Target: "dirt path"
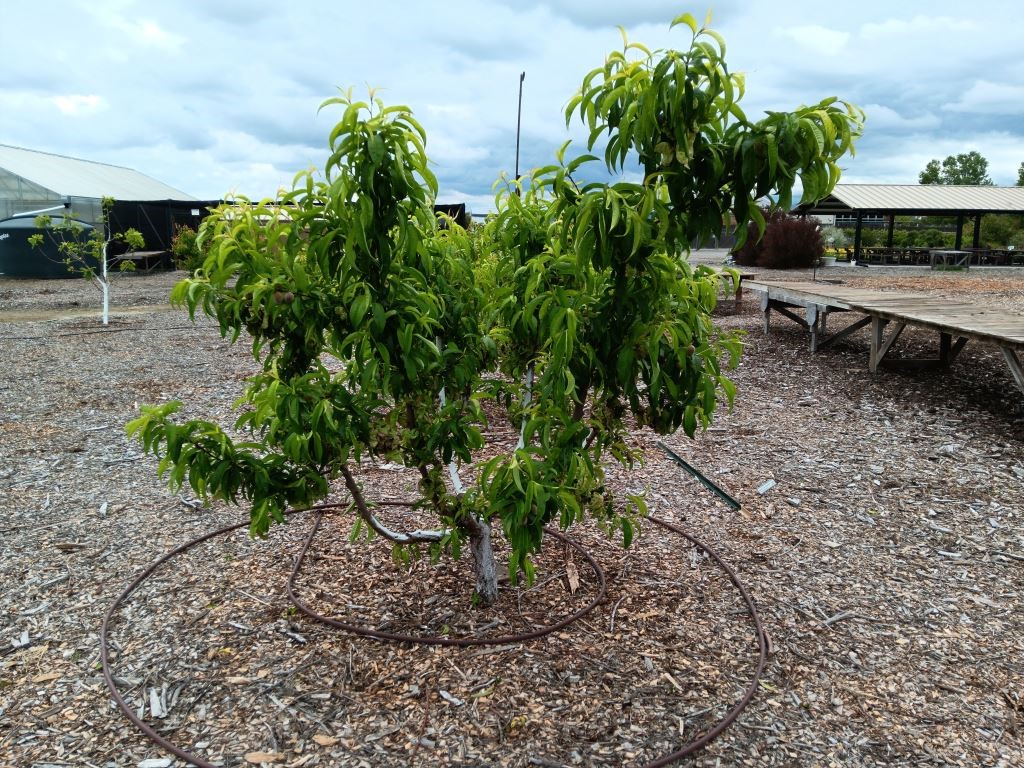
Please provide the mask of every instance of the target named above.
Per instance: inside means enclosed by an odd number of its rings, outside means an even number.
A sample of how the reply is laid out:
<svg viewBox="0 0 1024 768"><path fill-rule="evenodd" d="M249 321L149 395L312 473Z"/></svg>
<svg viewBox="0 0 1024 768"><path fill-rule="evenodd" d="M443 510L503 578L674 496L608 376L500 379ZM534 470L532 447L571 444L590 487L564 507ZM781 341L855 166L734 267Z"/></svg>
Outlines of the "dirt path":
<svg viewBox="0 0 1024 768"><path fill-rule="evenodd" d="M18 323L60 321L94 316L99 320L101 316L101 309L94 307L68 307L62 308L0 311L0 323ZM168 304L146 304L135 306L112 308L109 316L148 314L175 310Z"/></svg>

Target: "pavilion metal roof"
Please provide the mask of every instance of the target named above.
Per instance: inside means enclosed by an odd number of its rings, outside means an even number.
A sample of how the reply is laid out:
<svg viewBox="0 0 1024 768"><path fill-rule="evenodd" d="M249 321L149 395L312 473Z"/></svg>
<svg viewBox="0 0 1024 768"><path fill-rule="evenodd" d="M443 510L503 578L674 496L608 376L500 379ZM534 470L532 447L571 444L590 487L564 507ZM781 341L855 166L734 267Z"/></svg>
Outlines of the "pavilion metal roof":
<svg viewBox="0 0 1024 768"><path fill-rule="evenodd" d="M870 214L932 215L953 215L961 213L1024 213L1024 187L973 186L959 185L893 185L871 184L838 184L830 195L813 205L798 206L799 213L818 214L846 214L859 212Z"/></svg>
<svg viewBox="0 0 1024 768"><path fill-rule="evenodd" d="M0 171L6 171L53 192L62 197L102 198L107 197L125 201L181 200L192 201L196 198L133 169L33 150L0 144Z"/></svg>

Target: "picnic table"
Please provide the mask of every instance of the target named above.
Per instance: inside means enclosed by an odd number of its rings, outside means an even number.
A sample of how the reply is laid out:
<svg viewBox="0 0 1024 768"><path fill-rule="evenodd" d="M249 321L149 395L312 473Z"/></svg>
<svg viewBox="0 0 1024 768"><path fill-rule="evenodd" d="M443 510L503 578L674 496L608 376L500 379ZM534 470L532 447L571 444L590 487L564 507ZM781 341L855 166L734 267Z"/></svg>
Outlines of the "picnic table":
<svg viewBox="0 0 1024 768"><path fill-rule="evenodd" d="M970 265L971 256L973 255L971 251L961 250L932 249L930 259L930 265L933 270L940 264L944 266L953 266L967 269Z"/></svg>
<svg viewBox="0 0 1024 768"><path fill-rule="evenodd" d="M870 247L864 249L864 262L897 265L914 265L923 263L929 259L929 249L913 247Z"/></svg>

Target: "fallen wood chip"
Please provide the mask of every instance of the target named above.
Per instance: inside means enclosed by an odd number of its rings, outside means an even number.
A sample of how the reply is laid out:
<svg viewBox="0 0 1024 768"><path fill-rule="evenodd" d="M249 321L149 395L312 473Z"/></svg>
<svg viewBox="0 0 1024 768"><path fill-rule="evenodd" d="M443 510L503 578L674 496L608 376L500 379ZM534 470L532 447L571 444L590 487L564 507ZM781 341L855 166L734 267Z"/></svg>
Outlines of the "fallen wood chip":
<svg viewBox="0 0 1024 768"><path fill-rule="evenodd" d="M37 606L33 608L27 609L18 613L21 616L31 616L40 613L48 608L50 604L48 601L44 601L44 602Z"/></svg>
<svg viewBox="0 0 1024 768"><path fill-rule="evenodd" d="M680 694L684 693L684 689L673 676L666 672L662 673L662 677L668 681Z"/></svg>
<svg viewBox="0 0 1024 768"><path fill-rule="evenodd" d="M303 645L308 642L307 638L288 628L279 626L278 631L282 634Z"/></svg>
<svg viewBox="0 0 1024 768"><path fill-rule="evenodd" d="M334 746L339 742L338 738L322 734L315 734L312 738L318 745L326 747Z"/></svg>
<svg viewBox="0 0 1024 768"><path fill-rule="evenodd" d="M168 709L163 694L154 687L149 688L149 699L151 714L154 718L161 719L166 717L168 713Z"/></svg>
<svg viewBox="0 0 1024 768"><path fill-rule="evenodd" d="M837 613L821 622L821 627L827 627L840 621L856 617L860 618L859 614L851 610L847 610Z"/></svg>
<svg viewBox="0 0 1024 768"><path fill-rule="evenodd" d="M250 763L255 764L279 762L285 758L283 754L275 752L267 752L255 751L244 754L245 760Z"/></svg>
<svg viewBox="0 0 1024 768"><path fill-rule="evenodd" d="M580 583L579 572L574 562L570 561L566 564L566 572L570 593L573 594L579 589Z"/></svg>
<svg viewBox="0 0 1024 768"><path fill-rule="evenodd" d="M466 703L464 701L454 696L448 692L444 690L440 690L439 694L441 698L455 706L460 707Z"/></svg>
<svg viewBox="0 0 1024 768"><path fill-rule="evenodd" d="M53 544L55 548L65 552L75 551L87 548L92 545L84 542L57 542Z"/></svg>

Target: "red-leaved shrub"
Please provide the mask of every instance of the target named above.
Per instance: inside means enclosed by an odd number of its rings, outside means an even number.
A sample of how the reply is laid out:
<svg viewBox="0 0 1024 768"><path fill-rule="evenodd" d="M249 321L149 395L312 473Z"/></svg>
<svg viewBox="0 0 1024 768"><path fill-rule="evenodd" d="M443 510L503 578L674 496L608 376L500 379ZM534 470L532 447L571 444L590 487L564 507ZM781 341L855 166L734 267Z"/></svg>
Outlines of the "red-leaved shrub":
<svg viewBox="0 0 1024 768"><path fill-rule="evenodd" d="M741 248L733 253L734 260L738 265L778 269L808 268L816 264L825 252L819 224L815 219L791 216L780 210L764 211L766 225L764 237L759 240L757 226L749 224L747 240Z"/></svg>

